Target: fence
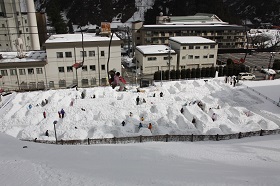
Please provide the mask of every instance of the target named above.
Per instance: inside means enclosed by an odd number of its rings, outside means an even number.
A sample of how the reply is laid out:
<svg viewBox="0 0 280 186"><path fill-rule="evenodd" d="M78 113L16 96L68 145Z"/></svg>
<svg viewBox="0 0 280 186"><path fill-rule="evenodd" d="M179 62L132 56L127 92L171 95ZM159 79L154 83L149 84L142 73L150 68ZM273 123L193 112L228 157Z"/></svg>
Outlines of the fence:
<svg viewBox="0 0 280 186"><path fill-rule="evenodd" d="M257 94L261 96L267 100L271 102L279 107L280 107L280 100L279 102L275 101L268 97L264 95L250 87L246 86L246 88L252 90L252 91L257 93Z"/></svg>
<svg viewBox="0 0 280 186"><path fill-rule="evenodd" d="M271 135L280 134L280 129L275 129L277 130L264 130L247 132L241 133L241 132L233 134L218 135L167 135L169 134L164 135L146 136L124 137L118 137L97 139L93 139L75 140L64 140L62 139L58 141L57 140L57 144L64 145L82 145L105 144L123 144L132 143L155 142L183 142L187 141L191 142L202 141L217 141L222 140L239 139L247 137L258 136ZM31 141L39 143L54 144L56 143L56 141L40 140L35 140L22 140L25 141Z"/></svg>

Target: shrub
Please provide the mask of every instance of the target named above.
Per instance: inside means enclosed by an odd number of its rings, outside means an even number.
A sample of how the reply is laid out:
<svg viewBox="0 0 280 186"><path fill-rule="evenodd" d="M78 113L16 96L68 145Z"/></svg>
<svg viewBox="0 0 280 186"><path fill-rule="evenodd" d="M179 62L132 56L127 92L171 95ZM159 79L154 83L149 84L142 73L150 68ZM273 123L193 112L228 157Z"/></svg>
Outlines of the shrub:
<svg viewBox="0 0 280 186"><path fill-rule="evenodd" d="M176 70L176 79L180 79L181 77L181 71L180 70Z"/></svg>
<svg viewBox="0 0 280 186"><path fill-rule="evenodd" d="M182 69L181 72L181 77L182 79L186 79L187 75L187 70L186 69Z"/></svg>

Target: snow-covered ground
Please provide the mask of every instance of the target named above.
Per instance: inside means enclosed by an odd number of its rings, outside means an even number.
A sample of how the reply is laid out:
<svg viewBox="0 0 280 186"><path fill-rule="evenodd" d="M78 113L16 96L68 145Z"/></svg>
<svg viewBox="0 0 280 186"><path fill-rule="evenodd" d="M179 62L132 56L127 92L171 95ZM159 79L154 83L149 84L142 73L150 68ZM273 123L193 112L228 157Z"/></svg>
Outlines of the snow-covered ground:
<svg viewBox="0 0 280 186"><path fill-rule="evenodd" d="M57 129L59 139L73 139L96 138L118 136L129 136L167 134L188 134L195 133L202 134L231 133L254 130L279 128L280 108L244 86L253 88L277 102L279 94L280 80L266 81L245 81L235 87L225 83L220 79L201 80L169 82L142 89L146 92L136 92L135 87L129 87L128 92L118 92L109 87L100 87L85 89L54 90L24 93L16 93L3 97L0 103L0 176L1 184L6 186L55 185L69 186L76 185L120 186L143 185L168 186L203 185L230 185L234 186L263 185L275 186L279 185L280 159L280 142L279 135L245 138L234 140L222 141L165 143L161 142L132 144L76 146L48 145L22 141L17 139L43 139L54 140L53 125L54 120L58 120ZM205 105L204 111L195 104L188 104L194 101L202 101ZM65 118L60 119L57 113L62 107L66 112ZM137 106L135 101L137 96L147 101ZM144 117L144 127L138 130L141 115ZM217 113L218 117L214 123L211 119L212 112ZM147 125L150 121L153 125L152 133L147 129ZM48 99L48 104L43 107L40 105L43 99ZM81 92L86 90L86 99L80 99ZM197 124L193 125L191 121L194 115L197 119ZM253 112L251 116L247 117L244 112L249 111ZM49 137L44 136L46 129L51 133ZM47 119L42 118L45 110L47 114ZM125 126L120 125L123 120L127 122ZM159 97L159 92L163 92L163 97ZM179 113L183 106L184 114ZM130 112L134 113L132 117L128 116ZM32 109L27 108L31 103ZM73 99L73 106L69 105Z"/></svg>
<svg viewBox="0 0 280 186"><path fill-rule="evenodd" d="M124 92L119 92L109 86L83 89L83 88L76 89L54 90L23 93L15 93L3 98L3 105L6 99L10 102L1 108L0 113L1 118L0 125L0 131L20 139L31 139L55 140L53 126L53 122L57 121L56 127L58 140L77 139L136 136L142 135L189 134L225 134L261 130L259 129L271 130L279 128L280 110L276 105L269 103L263 98L241 85L234 87L229 84L225 84L222 78L216 79L209 79L207 83L203 80L195 80L172 82L166 82L161 86L160 82L154 86L142 89L142 92L136 92L136 88L128 86L128 91ZM273 83L273 91L268 92L269 96L276 101L278 101L279 92L280 80L263 81L265 86L256 87L258 91L268 90L268 83ZM63 108L66 114L65 118L59 118L58 112ZM254 83L246 82L239 82L254 86L263 83L254 81ZM217 116L217 120L213 122L211 118L214 112ZM48 104L41 106L41 102L47 98ZM85 99L81 99L81 94L84 90L86 94ZM136 105L136 99L138 95L140 99L140 105ZM200 100L204 106L203 110L197 104ZM151 131L147 128L150 122L153 127ZM145 126L139 130L138 128L140 122ZM46 129L49 131L49 137L45 136ZM194 116L196 120L195 124L191 123ZM180 112L181 108L184 108L184 114ZM45 110L46 118L42 117ZM125 121L125 126L122 126L122 121ZM160 98L160 92L164 94ZM130 118L130 112L134 113ZM246 115L250 111L250 116ZM144 121L140 121L142 116ZM142 102L144 98L146 103ZM94 94L96 98L92 98ZM31 104L32 108L28 108Z"/></svg>
<svg viewBox="0 0 280 186"><path fill-rule="evenodd" d="M6 186L26 186L35 185L48 186L52 185L67 186L130 186L134 185L143 186L151 185L156 186L227 186L278 186L280 181L279 173L280 171L280 144L279 135L258 137L244 138L240 140L232 140L226 141L210 142L150 143L118 145L63 146L31 143L20 141L7 135L0 133L0 175L1 185ZM27 145L27 149L22 147Z"/></svg>

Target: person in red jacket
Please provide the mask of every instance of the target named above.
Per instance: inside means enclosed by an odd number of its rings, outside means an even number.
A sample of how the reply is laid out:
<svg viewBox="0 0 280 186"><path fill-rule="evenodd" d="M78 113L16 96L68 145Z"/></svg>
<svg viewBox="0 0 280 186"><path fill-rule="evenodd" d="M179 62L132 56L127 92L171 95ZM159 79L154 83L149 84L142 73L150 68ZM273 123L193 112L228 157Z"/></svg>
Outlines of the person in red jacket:
<svg viewBox="0 0 280 186"><path fill-rule="evenodd" d="M44 111L43 113L43 117L46 118L46 112Z"/></svg>
<svg viewBox="0 0 280 186"><path fill-rule="evenodd" d="M149 123L148 128L151 132L152 129L152 125L153 124Z"/></svg>

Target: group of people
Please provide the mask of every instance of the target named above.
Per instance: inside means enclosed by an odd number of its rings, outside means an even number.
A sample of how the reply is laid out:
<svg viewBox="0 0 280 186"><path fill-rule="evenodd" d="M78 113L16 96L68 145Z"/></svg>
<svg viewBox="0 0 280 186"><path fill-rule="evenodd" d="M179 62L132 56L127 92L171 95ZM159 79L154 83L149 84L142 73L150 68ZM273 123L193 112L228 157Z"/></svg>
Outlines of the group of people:
<svg viewBox="0 0 280 186"><path fill-rule="evenodd" d="M63 108L62 107L61 111L58 111L59 118L64 118L65 114L65 112Z"/></svg>
<svg viewBox="0 0 280 186"><path fill-rule="evenodd" d="M126 81L120 74L120 72L116 72L116 69L112 69L114 70L109 71L110 78L109 80L109 84L112 86L113 90L116 86L120 86L119 91L124 91L126 90L125 83L126 85Z"/></svg>
<svg viewBox="0 0 280 186"><path fill-rule="evenodd" d="M232 87L235 87L237 82L238 82L238 78L237 80L236 76L225 76L225 83L231 83L229 84L234 86Z"/></svg>
<svg viewBox="0 0 280 186"><path fill-rule="evenodd" d="M152 133L152 128L153 128L151 123L148 124L148 128ZM138 127L139 131L143 126L142 122L140 122Z"/></svg>

